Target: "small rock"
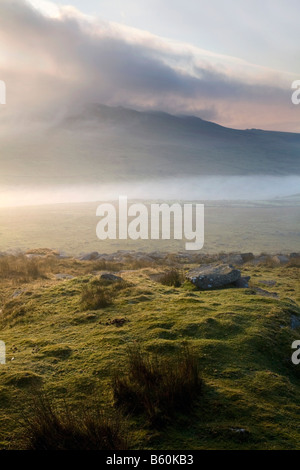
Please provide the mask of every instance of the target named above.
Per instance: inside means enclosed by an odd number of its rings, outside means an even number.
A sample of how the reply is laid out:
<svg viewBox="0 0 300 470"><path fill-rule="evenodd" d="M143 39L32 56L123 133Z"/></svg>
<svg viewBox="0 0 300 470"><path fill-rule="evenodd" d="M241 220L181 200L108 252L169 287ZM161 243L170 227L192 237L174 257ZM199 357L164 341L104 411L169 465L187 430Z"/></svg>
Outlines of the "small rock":
<svg viewBox="0 0 300 470"><path fill-rule="evenodd" d="M288 263L289 262L289 258L287 256L281 255L276 255L278 256L273 256L272 259L273 262L278 265L283 265Z"/></svg>
<svg viewBox="0 0 300 470"><path fill-rule="evenodd" d="M74 276L67 274L61 273L59 273L55 275L56 279L59 280L70 280L74 278Z"/></svg>
<svg viewBox="0 0 300 470"><path fill-rule="evenodd" d="M255 257L253 253L249 252L251 253L243 253L240 255L242 258L244 263L250 262L250 261L254 260Z"/></svg>
<svg viewBox="0 0 300 470"><path fill-rule="evenodd" d="M258 257L257 257L252 260L252 264L256 266L262 264L266 263L267 259L268 261L268 256L266 255L262 255Z"/></svg>
<svg viewBox="0 0 300 470"><path fill-rule="evenodd" d="M279 295L276 293L270 292L260 288L254 288L255 293L264 297L275 298L275 299L279 299Z"/></svg>
<svg viewBox="0 0 300 470"><path fill-rule="evenodd" d="M110 273L105 273L100 276L101 279L106 280L113 282L122 282L123 280L123 278Z"/></svg>
<svg viewBox="0 0 300 470"><path fill-rule="evenodd" d="M99 255L99 253L97 252L92 252L81 256L79 259L82 261L90 261L98 259Z"/></svg>
<svg viewBox="0 0 300 470"><path fill-rule="evenodd" d="M239 254L231 254L221 258L222 262L227 263L231 265L235 265L239 266L245 263L241 255Z"/></svg>
<svg viewBox="0 0 300 470"><path fill-rule="evenodd" d="M262 280L260 281L259 282L259 283L265 285L269 287L274 287L276 285L276 281L272 280Z"/></svg>

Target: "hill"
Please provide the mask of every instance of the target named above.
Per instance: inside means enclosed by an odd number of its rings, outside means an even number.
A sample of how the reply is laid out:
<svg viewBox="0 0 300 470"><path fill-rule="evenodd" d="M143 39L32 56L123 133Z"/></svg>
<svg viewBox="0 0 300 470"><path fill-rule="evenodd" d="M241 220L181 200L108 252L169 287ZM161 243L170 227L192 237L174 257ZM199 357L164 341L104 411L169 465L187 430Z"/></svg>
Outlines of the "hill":
<svg viewBox="0 0 300 470"><path fill-rule="evenodd" d="M300 175L300 134L266 131L253 129L247 130L230 129L192 116L175 116L160 112L142 112L121 108L114 108L101 105L93 105L61 120L49 128L39 127L34 131L19 131L18 136L2 136L0 157L1 171L0 180L1 184L43 185L112 182L173 177L217 175L271 175L275 176L292 175Z"/></svg>
<svg viewBox="0 0 300 470"><path fill-rule="evenodd" d="M97 261L81 261L70 258L57 258L56 254L45 250L43 257L38 250L25 257L0 257L1 339L7 346L7 365L0 368L0 448L24 448L22 419L28 412L31 419L38 410L32 407L32 397L44 392L62 407L65 402L72 413L100 408L112 413L117 408L113 393L114 373L121 373L124 378L128 372L127 358L128 346L139 344L143 352L174 363L182 346L188 346L196 359L203 383L202 390L194 396L191 409L185 410L180 405L166 421L152 422L141 411L127 411L124 418L130 437L130 449L299 449L299 429L297 425L299 402L299 368L291 363L291 343L299 337L299 266L294 262L280 266L267 257L260 257L260 262L247 262L240 268L243 275L252 276L249 288L238 289L234 288L207 292L195 290L187 281L176 287L167 284L166 277L161 275L173 269L180 273L192 266L185 260L170 256L160 261L115 260L110 262ZM123 279L123 284L99 280L103 270L118 273ZM98 292L98 299L85 296L86 292Z"/></svg>

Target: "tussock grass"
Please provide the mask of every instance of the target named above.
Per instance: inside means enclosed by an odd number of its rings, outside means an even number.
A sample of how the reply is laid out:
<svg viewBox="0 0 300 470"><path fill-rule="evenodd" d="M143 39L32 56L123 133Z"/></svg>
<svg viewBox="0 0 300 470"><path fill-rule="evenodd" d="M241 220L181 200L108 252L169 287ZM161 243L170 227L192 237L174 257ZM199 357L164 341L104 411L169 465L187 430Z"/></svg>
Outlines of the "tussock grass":
<svg viewBox="0 0 300 470"><path fill-rule="evenodd" d="M14 279L23 282L28 282L37 279L46 277L46 273L50 271L52 267L53 263L52 257L43 259L39 258L29 258L24 255L19 255L15 256L11 255L0 257L0 279Z"/></svg>
<svg viewBox="0 0 300 470"><path fill-rule="evenodd" d="M176 412L189 412L194 402L202 394L202 381L197 358L192 354L188 347L184 347L177 356L170 359L163 359L156 356L147 354L137 347L133 347L128 350L128 357L127 370L116 374L113 381L113 387L115 406L125 410L130 413L137 414L142 413L146 415L150 423L155 426L160 426L170 419Z"/></svg>
<svg viewBox="0 0 300 470"><path fill-rule="evenodd" d="M66 405L59 407L47 397L40 396L34 400L29 414L24 418L22 436L22 442L21 446L23 450L46 451L69 450L126 450L128 446L127 433L123 421L119 416L114 418L106 416L100 412L89 412L84 410L76 413L70 410Z"/></svg>
<svg viewBox="0 0 300 470"><path fill-rule="evenodd" d="M174 268L172 270L168 271L160 276L157 280L162 284L168 286L176 287L180 287L182 284L184 280L182 273L178 270Z"/></svg>
<svg viewBox="0 0 300 470"><path fill-rule="evenodd" d="M103 279L96 278L91 281L86 285L83 286L81 296L81 305L84 310L96 310L101 308L105 308L113 304L114 300L120 291L130 286L126 281L111 281Z"/></svg>

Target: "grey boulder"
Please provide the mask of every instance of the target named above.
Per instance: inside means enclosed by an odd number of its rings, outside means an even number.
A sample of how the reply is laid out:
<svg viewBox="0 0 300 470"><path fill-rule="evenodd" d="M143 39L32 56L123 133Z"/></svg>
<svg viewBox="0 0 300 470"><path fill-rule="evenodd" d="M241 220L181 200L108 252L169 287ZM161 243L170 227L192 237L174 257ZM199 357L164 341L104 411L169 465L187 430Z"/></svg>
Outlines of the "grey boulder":
<svg viewBox="0 0 300 470"><path fill-rule="evenodd" d="M101 279L106 280L112 282L122 282L123 280L123 278L110 273L105 273L100 276Z"/></svg>
<svg viewBox="0 0 300 470"><path fill-rule="evenodd" d="M241 275L240 271L236 269L229 265L221 264L217 265L208 265L191 270L186 274L186 278L191 282L197 287L202 290L207 290L218 289L237 283L241 280Z"/></svg>

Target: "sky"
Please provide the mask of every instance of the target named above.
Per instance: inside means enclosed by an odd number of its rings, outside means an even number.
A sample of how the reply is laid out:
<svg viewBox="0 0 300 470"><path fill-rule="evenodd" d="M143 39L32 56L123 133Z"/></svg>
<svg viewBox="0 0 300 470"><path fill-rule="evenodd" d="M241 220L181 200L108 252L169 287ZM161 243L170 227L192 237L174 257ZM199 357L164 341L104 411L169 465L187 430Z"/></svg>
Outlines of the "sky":
<svg viewBox="0 0 300 470"><path fill-rule="evenodd" d="M209 0L137 0L82 0L72 0L71 4L85 13L105 19L148 31L154 34L189 43L195 46L221 54L235 56L250 62L284 71L288 71L300 74L299 19L299 0ZM54 1L59 5L62 1Z"/></svg>
<svg viewBox="0 0 300 470"><path fill-rule="evenodd" d="M232 128L256 128L300 132L300 108L291 103L292 82L300 78L299 20L300 4L298 0L213 0L163 0L71 0L68 4L63 1L21 0L0 0L0 41L2 45L0 53L0 79L5 81L7 88L7 106L0 116L0 121L7 122L8 128L17 122L23 125L57 121L74 109L96 102L114 106L123 106L141 110L150 109L179 114L192 114Z"/></svg>

